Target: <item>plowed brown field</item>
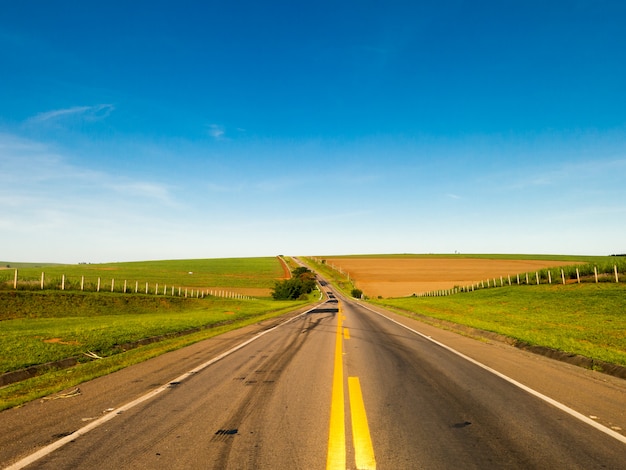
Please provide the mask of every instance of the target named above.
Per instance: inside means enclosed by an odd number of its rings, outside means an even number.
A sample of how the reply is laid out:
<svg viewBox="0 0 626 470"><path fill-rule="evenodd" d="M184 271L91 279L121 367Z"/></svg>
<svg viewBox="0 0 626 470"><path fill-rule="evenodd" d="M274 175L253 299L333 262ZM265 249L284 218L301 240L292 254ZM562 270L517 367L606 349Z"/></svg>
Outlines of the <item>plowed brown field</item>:
<svg viewBox="0 0 626 470"><path fill-rule="evenodd" d="M507 274L513 276L519 273L534 272L543 268L568 265L579 263L562 261L453 258L331 258L327 262L349 274L357 287L370 297L398 297L460 286L466 286L495 278L500 282L500 275L507 279Z"/></svg>

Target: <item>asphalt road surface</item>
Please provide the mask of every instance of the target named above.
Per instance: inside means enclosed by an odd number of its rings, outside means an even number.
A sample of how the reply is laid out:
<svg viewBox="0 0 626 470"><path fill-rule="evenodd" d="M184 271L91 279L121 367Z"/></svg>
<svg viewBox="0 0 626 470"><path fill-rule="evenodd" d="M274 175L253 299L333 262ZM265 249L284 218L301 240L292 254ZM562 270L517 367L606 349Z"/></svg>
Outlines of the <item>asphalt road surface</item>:
<svg viewBox="0 0 626 470"><path fill-rule="evenodd" d="M362 305L357 301L339 298L275 323L264 323L206 341L79 386L81 393L63 399L39 401L1 413L0 461L9 468L66 469L327 469L331 468L428 469L626 469L626 381L529 354L500 343L479 341Z"/></svg>

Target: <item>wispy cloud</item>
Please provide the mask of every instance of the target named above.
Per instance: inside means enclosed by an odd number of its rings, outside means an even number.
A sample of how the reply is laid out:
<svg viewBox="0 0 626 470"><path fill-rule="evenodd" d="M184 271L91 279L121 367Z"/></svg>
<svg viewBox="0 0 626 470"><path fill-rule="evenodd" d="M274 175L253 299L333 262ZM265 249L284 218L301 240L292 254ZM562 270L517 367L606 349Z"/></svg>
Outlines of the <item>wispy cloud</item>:
<svg viewBox="0 0 626 470"><path fill-rule="evenodd" d="M99 170L95 170L72 162L71 158L43 144L34 142L4 134L0 134L0 191L0 201L6 197L18 202L25 209L53 205L60 200L80 200L85 207L95 203L103 204L129 200L137 204L156 203L174 205L169 186L163 183L139 179L134 179Z"/></svg>
<svg viewBox="0 0 626 470"><path fill-rule="evenodd" d="M110 115L115 108L112 104L101 104L93 106L79 106L68 108L49 111L37 114L26 121L31 124L56 122L71 118L75 119L77 118L86 121L95 121L103 119Z"/></svg>
<svg viewBox="0 0 626 470"><path fill-rule="evenodd" d="M225 131L224 127L220 125L216 124L210 124L208 127L208 134L212 137L217 141L221 141L226 140Z"/></svg>

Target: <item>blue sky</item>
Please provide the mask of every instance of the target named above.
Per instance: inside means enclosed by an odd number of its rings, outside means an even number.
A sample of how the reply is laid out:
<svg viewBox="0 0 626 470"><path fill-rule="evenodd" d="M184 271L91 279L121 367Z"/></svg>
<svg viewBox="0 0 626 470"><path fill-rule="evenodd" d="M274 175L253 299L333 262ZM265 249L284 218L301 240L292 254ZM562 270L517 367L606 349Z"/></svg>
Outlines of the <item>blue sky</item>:
<svg viewBox="0 0 626 470"><path fill-rule="evenodd" d="M36 0L29 2L3 2L0 34L0 260L67 263L186 258L375 253L531 253L600 255L626 252L626 32L626 2L590 1L285 2L121 1L93 2Z"/></svg>

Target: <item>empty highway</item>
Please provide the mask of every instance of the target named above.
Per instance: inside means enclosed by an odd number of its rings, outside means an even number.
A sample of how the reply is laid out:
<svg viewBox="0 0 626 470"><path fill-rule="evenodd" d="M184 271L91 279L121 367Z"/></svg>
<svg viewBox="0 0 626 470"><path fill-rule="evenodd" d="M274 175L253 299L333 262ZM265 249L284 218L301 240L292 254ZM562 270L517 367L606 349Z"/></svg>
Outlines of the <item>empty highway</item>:
<svg viewBox="0 0 626 470"><path fill-rule="evenodd" d="M327 469L331 468L428 469L476 468L563 469L626 468L626 384L620 380L519 351L504 344L479 341L366 306L352 299L334 298L309 311L221 336L82 385L79 395L65 399L38 401L0 414L3 432L0 438L0 457L3 467L49 469L190 469Z"/></svg>

